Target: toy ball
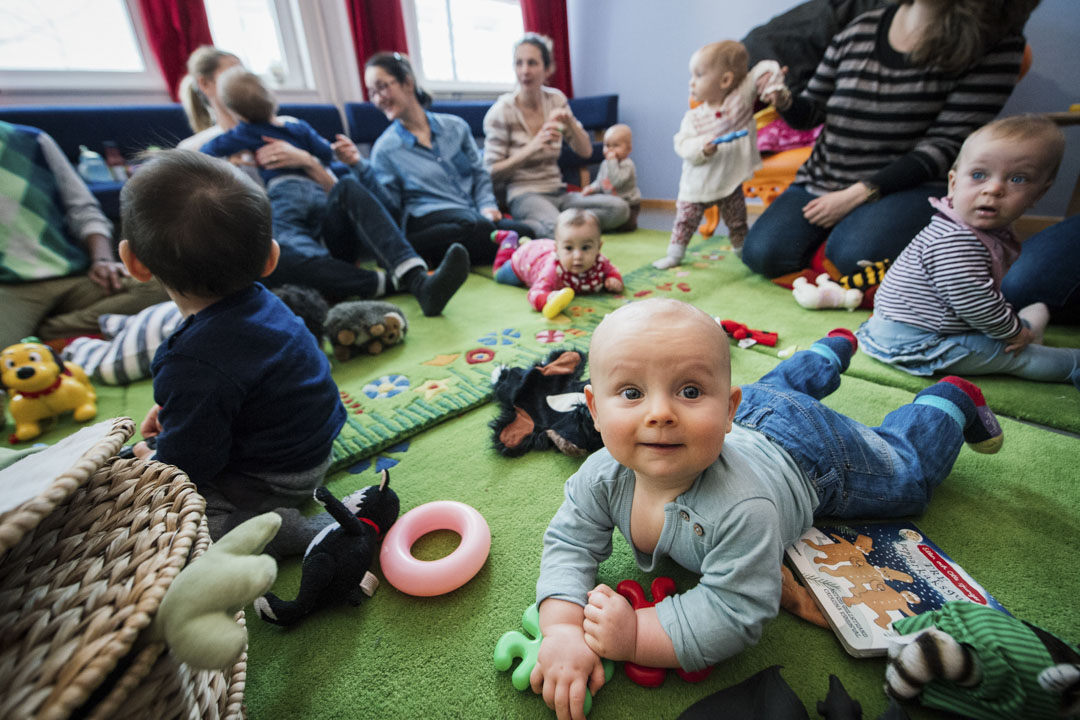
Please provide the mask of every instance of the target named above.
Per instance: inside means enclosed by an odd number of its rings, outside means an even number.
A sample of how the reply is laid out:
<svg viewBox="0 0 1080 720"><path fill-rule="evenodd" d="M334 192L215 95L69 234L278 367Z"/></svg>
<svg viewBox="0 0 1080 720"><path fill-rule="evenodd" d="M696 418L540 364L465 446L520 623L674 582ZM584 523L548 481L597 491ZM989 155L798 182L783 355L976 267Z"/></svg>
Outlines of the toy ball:
<svg viewBox="0 0 1080 720"><path fill-rule="evenodd" d="M410 595L427 597L441 595L457 589L473 578L487 560L491 539L489 526L480 513L469 505L455 501L434 501L414 508L401 516L386 535L380 553L380 565L386 580L398 590ZM449 556L433 561L419 560L411 554L412 545L422 536L436 530L451 530L461 536L460 544Z"/></svg>
<svg viewBox="0 0 1080 720"><path fill-rule="evenodd" d="M0 381L10 396L9 409L15 424L15 431L9 440L13 443L32 439L42 434L41 422L71 411L74 419L79 422L93 419L97 415L96 393L82 368L70 362L64 362L52 348L29 337L22 342L0 350Z"/></svg>

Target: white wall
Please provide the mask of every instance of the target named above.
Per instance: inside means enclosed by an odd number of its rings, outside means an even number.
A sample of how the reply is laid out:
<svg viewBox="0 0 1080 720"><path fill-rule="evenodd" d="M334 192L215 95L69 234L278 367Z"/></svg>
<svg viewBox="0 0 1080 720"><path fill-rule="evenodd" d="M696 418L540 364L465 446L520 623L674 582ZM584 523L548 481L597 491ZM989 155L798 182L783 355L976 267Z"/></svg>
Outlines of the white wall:
<svg viewBox="0 0 1080 720"><path fill-rule="evenodd" d="M567 0L574 91L576 95L618 93L620 118L634 129L634 158L644 198L673 199L677 192L680 163L672 148L672 137L687 106L689 54L708 41L742 38L751 28L800 3L796 0L758 0L744 3L695 0L660 2L653 0ZM1024 31L1033 50L1034 64L1004 108L1003 114L1062 111L1080 98L1080 2L1076 0L1043 0ZM1058 182L1031 212L1041 215L1062 216L1080 170L1080 127L1067 129L1068 146Z"/></svg>

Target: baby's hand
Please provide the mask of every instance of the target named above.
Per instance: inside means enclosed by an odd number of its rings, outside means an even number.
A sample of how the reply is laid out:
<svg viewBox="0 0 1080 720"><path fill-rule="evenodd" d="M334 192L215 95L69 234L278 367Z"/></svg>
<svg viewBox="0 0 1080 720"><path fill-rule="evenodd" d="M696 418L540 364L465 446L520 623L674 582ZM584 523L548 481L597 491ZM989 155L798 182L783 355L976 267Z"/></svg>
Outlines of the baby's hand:
<svg viewBox="0 0 1080 720"><path fill-rule="evenodd" d="M1032 331L1026 327L1022 327L1020 331L1012 337L1006 340L1006 352L1021 352L1026 346L1034 341L1035 337Z"/></svg>
<svg viewBox="0 0 1080 720"><path fill-rule="evenodd" d="M582 627L571 624L557 624L546 627L536 662L530 676L530 684L534 693L541 694L548 707L556 711L559 720L584 720L584 705L586 688L595 695L605 682L603 666L600 659L583 641Z"/></svg>
<svg viewBox="0 0 1080 720"><path fill-rule="evenodd" d="M604 284L605 289L613 293L618 293L622 291L624 286L621 280L615 277L609 277L605 279Z"/></svg>
<svg viewBox="0 0 1080 720"><path fill-rule="evenodd" d="M596 194L600 190L596 186L592 185L588 185L581 190L581 194L585 196Z"/></svg>
<svg viewBox="0 0 1080 720"><path fill-rule="evenodd" d="M633 661L636 646L637 624L637 614L628 601L606 585L601 584L588 593L588 604L585 609L585 617L583 625L585 642L590 649L599 656L619 661Z"/></svg>
<svg viewBox="0 0 1080 720"><path fill-rule="evenodd" d="M717 152L718 146L712 139L705 142L703 149L703 153L706 157L710 157Z"/></svg>
<svg viewBox="0 0 1080 720"><path fill-rule="evenodd" d="M162 427L158 417L161 409L160 405L155 404L146 415L140 426L140 433L145 438L152 437L160 434Z"/></svg>

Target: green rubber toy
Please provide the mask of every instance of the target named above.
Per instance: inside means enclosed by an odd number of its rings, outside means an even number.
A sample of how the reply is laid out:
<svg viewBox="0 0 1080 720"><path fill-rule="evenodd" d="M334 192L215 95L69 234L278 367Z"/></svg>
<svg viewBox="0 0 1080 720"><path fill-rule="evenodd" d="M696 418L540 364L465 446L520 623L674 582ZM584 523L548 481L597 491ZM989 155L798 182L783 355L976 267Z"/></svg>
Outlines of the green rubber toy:
<svg viewBox="0 0 1080 720"><path fill-rule="evenodd" d="M516 690L523 691L530 686L529 678L536 661L543 636L539 628L539 613L537 604L533 604L524 611L522 618L522 625L528 635L515 630L504 633L497 642L494 653L494 664L497 671L509 670L515 658L522 660L511 675L512 684ZM606 658L602 660L606 683L612 679L614 672L614 663ZM584 704L584 711L586 715L590 712L592 704L592 694L587 689Z"/></svg>

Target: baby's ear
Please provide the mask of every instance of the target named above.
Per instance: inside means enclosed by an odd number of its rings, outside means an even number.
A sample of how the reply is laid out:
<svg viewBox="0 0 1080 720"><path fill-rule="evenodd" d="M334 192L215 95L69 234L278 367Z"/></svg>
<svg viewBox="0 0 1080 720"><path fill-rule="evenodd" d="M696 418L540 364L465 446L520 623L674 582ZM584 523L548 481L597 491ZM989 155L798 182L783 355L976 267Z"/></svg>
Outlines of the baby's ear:
<svg viewBox="0 0 1080 720"><path fill-rule="evenodd" d="M586 384L583 389L587 406L594 423L595 425L597 418L595 398L592 386L591 384Z"/></svg>
<svg viewBox="0 0 1080 720"><path fill-rule="evenodd" d="M147 282L153 278L153 275L147 267L136 257L128 241L125 239L120 241L118 248L118 253L122 262L132 277L141 282Z"/></svg>
<svg viewBox="0 0 1080 720"><path fill-rule="evenodd" d="M726 432L730 432L738 408L741 403L742 395L741 386L733 385L730 390L729 401L729 412L727 428Z"/></svg>

